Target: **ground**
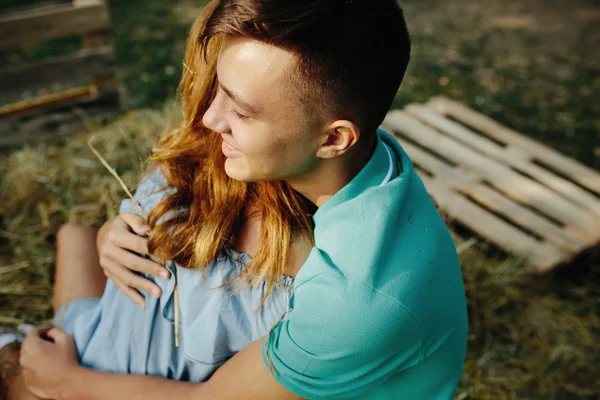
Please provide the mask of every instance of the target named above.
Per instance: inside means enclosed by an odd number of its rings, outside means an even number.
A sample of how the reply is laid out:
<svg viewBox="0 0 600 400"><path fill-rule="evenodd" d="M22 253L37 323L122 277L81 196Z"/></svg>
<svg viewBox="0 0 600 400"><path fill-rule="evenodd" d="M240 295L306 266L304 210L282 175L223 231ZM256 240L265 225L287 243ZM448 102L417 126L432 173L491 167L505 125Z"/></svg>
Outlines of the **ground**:
<svg viewBox="0 0 600 400"><path fill-rule="evenodd" d="M103 168L86 146L91 133L97 134L96 146L131 188L139 179L142 161L149 153L152 143L178 118L178 112L164 100L172 97L177 86L185 37L190 21L203 2L143 0L115 1L109 1L124 93L129 111L123 118L104 128L90 127L88 131L69 137L32 143L24 148L5 150L0 159L0 324L39 323L51 317L50 299L56 230L65 221L77 221L97 226L114 215L124 195L116 180ZM600 102L598 96L600 89L600 7L596 1L518 0L439 0L423 1L402 1L412 38L414 55L393 107L424 101L433 95L444 95L462 102L593 167L600 170ZM522 263L481 242L460 254L469 303L470 330L468 356L457 399L595 399L600 397L600 266L589 255L554 273L538 278ZM69 51L78 44L73 38L44 46L32 46L19 52L0 54L0 63L14 64L58 51ZM458 226L452 226L458 236L466 237L471 234ZM386 62L384 54L374 62ZM24 4L22 0L6 5Z"/></svg>

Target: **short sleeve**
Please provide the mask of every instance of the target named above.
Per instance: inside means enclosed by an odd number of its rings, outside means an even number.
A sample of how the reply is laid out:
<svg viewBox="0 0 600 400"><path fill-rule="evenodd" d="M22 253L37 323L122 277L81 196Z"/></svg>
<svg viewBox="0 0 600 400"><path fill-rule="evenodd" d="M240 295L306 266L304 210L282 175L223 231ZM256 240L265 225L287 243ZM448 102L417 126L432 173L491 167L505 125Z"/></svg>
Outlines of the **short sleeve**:
<svg viewBox="0 0 600 400"><path fill-rule="evenodd" d="M322 273L307 280L295 289L291 303L291 309L262 342L262 353L264 362L269 370L271 360L276 380L294 394L308 399L322 396L339 397L357 396L368 392L394 374L417 364L422 358L423 339L420 325L410 312L395 300L360 281L350 280L333 273Z"/></svg>
<svg viewBox="0 0 600 400"><path fill-rule="evenodd" d="M156 167L145 175L140 182L133 197L140 205L143 211L147 214L163 199L174 191L174 187L168 185L168 181L162 172L161 167ZM134 213L139 215L139 213L135 206L133 201L129 198L125 198L121 203L119 210L119 213L124 212Z"/></svg>

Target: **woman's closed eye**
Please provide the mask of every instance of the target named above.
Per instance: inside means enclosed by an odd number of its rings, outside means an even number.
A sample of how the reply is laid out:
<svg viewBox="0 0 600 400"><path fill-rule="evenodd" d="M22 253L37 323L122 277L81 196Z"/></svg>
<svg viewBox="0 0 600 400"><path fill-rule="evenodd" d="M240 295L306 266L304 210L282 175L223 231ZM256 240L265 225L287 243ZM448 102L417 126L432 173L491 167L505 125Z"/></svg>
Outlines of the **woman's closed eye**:
<svg viewBox="0 0 600 400"><path fill-rule="evenodd" d="M230 108L229 111L233 116L241 120L247 120L249 117L243 115L238 112L233 108Z"/></svg>

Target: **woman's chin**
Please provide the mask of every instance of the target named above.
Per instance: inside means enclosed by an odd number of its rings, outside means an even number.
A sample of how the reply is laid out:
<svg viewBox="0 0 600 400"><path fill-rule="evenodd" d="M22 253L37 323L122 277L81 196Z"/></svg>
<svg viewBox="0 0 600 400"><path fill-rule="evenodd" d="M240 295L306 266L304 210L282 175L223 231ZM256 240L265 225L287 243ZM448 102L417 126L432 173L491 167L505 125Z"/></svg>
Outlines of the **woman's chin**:
<svg viewBox="0 0 600 400"><path fill-rule="evenodd" d="M224 169L226 174L232 179L238 181L247 182L254 181L257 179L253 179L247 168L241 163L239 159L227 158L224 165Z"/></svg>

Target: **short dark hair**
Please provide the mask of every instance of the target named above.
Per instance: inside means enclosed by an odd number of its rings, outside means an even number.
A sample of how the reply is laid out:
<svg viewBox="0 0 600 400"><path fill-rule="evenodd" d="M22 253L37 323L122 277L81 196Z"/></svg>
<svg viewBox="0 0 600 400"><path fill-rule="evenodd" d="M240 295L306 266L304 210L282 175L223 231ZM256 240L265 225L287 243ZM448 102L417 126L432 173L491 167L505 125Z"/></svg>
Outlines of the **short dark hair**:
<svg viewBox="0 0 600 400"><path fill-rule="evenodd" d="M402 81L410 56L410 39L402 10L396 0L215 0L212 14L208 16L205 30L199 39L205 49L211 37L221 34L246 37L274 45L298 55L299 87L309 96L304 96L309 103L328 113L331 117L349 119L356 123L364 134L374 132L381 123L390 107Z"/></svg>

